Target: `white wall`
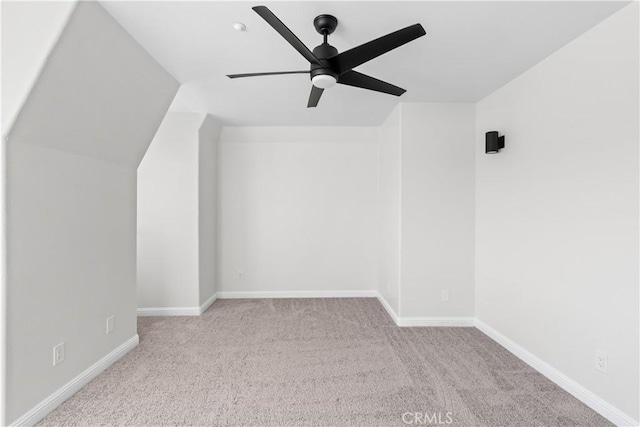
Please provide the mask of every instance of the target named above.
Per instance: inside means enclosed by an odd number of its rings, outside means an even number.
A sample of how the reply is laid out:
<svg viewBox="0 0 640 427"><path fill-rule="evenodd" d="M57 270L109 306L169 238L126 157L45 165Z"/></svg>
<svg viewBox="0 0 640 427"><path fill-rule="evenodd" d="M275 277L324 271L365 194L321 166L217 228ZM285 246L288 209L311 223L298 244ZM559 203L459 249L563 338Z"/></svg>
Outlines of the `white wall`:
<svg viewBox="0 0 640 427"><path fill-rule="evenodd" d="M401 105L400 103L391 113L380 128L378 161L379 211L379 228L378 285L378 290L396 314L400 312L400 290L401 279L400 275L401 255L400 250L401 222Z"/></svg>
<svg viewBox="0 0 640 427"><path fill-rule="evenodd" d="M136 167L179 86L97 3L80 2L76 7L9 133L7 142L7 295L7 414L2 424L11 423L110 352L136 335L135 298L135 253ZM65 361L52 367L52 347L62 341L66 343ZM115 315L115 331L106 335L106 317Z"/></svg>
<svg viewBox="0 0 640 427"><path fill-rule="evenodd" d="M198 132L204 115L200 113L167 113L138 169L138 212L137 283L138 307L194 307L199 305L198 238Z"/></svg>
<svg viewBox="0 0 640 427"><path fill-rule="evenodd" d="M379 290L397 315L413 317L473 317L475 108L472 104L403 104L396 108L380 128L271 128L231 127L223 129L220 144L219 221L218 230L219 292L324 291L346 291ZM440 302L441 289L450 290L450 302Z"/></svg>
<svg viewBox="0 0 640 427"><path fill-rule="evenodd" d="M72 154L35 145L10 141L8 153L8 240L9 270L7 405L8 421L13 421L102 357L136 334L135 297L135 169L105 160ZM65 341L66 359L62 364L52 368L52 347ZM105 321L108 316L115 316L115 332L105 335Z"/></svg>
<svg viewBox="0 0 640 427"><path fill-rule="evenodd" d="M138 308L197 308L215 293L216 154L220 127L214 119L203 113L167 113L138 169Z"/></svg>
<svg viewBox="0 0 640 427"><path fill-rule="evenodd" d="M402 103L401 108L401 255L401 302L399 315L409 317L421 316L436 317L471 317L474 313L474 196L475 110L474 104ZM449 290L450 302L441 302L441 290Z"/></svg>
<svg viewBox="0 0 640 427"><path fill-rule="evenodd" d="M218 142L221 130L220 124L207 114L199 130L199 160L199 189L198 217L199 231L199 305L203 304L216 293L216 243L217 235L216 231L217 215L217 160Z"/></svg>
<svg viewBox="0 0 640 427"><path fill-rule="evenodd" d="M476 314L479 319L638 421L638 361L639 203L638 4L634 3L604 21L516 79L477 104L476 210ZM497 155L484 155L484 131L496 130L506 135L506 148ZM593 367L597 350L609 353L609 372L604 374Z"/></svg>
<svg viewBox="0 0 640 427"><path fill-rule="evenodd" d="M375 290L377 286L378 223L377 218L377 148L378 128L259 128L223 128L219 148L219 166L218 291L228 292L257 291L352 291Z"/></svg>
<svg viewBox="0 0 640 427"><path fill-rule="evenodd" d="M38 1L30 2L4 1L1 4L2 16L2 135L7 133L33 86L48 56L65 26L75 6L75 1L60 1L50 2Z"/></svg>

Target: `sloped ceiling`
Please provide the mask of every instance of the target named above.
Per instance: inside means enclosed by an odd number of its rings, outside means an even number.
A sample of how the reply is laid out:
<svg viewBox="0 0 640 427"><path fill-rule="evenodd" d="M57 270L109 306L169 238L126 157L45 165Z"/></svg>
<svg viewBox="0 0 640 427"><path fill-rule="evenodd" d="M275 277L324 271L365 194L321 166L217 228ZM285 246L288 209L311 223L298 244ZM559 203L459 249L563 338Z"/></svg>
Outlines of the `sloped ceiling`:
<svg viewBox="0 0 640 427"><path fill-rule="evenodd" d="M12 144L30 144L137 167L144 155L166 111L178 89L179 83L162 67L97 3L80 1L76 5L61 35L51 51L7 137Z"/></svg>
<svg viewBox="0 0 640 427"><path fill-rule="evenodd" d="M360 66L357 70L405 88L407 92L401 98L340 85L325 91L318 108L307 109L306 104L310 89L309 77L304 74L229 80L224 74L235 73L308 69L307 61L250 8L261 3L239 1L229 2L101 2L104 6L158 61L183 84L171 110L208 112L228 125L331 125L336 126L379 125L398 102L474 102L480 100L624 6L629 1L529 1L496 1L334 2L317 1L264 3L311 49L322 42L312 25L313 17L328 12L338 18L339 26L328 42L343 51L413 23L421 23L427 31L426 36ZM233 22L242 22L248 27L245 32L233 31Z"/></svg>
<svg viewBox="0 0 640 427"><path fill-rule="evenodd" d="M19 111L27 97L57 39L67 24L75 6L75 1L33 2L2 1L0 6L2 10L1 22L2 44L1 48L2 64L2 131L3 137L8 133Z"/></svg>

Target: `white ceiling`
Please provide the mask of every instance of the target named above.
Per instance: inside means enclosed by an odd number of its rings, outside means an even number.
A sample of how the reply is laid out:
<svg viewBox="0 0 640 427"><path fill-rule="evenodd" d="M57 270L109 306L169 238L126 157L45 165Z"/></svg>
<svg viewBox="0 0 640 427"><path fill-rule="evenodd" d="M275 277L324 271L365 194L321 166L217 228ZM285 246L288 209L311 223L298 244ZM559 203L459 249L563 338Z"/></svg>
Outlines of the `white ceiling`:
<svg viewBox="0 0 640 427"><path fill-rule="evenodd" d="M171 73L183 84L171 110L207 112L230 125L302 125L363 126L380 124L398 102L476 102L497 89L625 5L629 1L529 1L419 1L407 2L347 1L261 2L164 1L120 2L101 1L102 5ZM308 69L308 62L250 8L260 4L266 5L311 49L323 41L312 26L313 17L325 13L336 15L340 24L329 40L340 52L411 24L422 23L427 35L358 67L357 70L407 89L402 98L341 85L325 91L317 109L306 109L311 84L306 74L247 78L230 80L224 74ZM246 33L232 30L233 22L243 22L247 27Z"/></svg>

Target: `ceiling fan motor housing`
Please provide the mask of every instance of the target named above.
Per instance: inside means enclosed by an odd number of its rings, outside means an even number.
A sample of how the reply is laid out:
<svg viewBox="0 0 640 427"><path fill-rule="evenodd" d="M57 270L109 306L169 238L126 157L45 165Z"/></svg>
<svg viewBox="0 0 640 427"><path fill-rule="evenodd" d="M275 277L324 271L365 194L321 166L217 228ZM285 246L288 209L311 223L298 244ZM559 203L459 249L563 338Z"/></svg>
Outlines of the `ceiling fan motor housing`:
<svg viewBox="0 0 640 427"><path fill-rule="evenodd" d="M324 89L333 86L337 81L338 74L330 68L324 65L320 65L311 63L310 76L312 81L315 86ZM320 60L326 59L334 56L338 54L338 50L327 43L323 43L313 49L313 54Z"/></svg>
<svg viewBox="0 0 640 427"><path fill-rule="evenodd" d="M338 54L338 50L334 47L327 43L323 43L313 49L313 54L319 59L326 59L334 56Z"/></svg>

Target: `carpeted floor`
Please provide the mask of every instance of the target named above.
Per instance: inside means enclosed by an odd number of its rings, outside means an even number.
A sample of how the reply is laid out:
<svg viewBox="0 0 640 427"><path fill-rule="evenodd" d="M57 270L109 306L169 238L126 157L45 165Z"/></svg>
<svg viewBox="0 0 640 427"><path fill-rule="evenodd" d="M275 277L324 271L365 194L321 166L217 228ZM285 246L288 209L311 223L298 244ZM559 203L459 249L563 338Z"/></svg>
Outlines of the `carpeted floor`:
<svg viewBox="0 0 640 427"><path fill-rule="evenodd" d="M397 328L375 298L356 299L288 299L218 300L202 317L150 317L137 319L141 344L41 421L41 425L92 425L313 426L386 426L419 425L504 426L602 426L610 423L474 328Z"/></svg>

